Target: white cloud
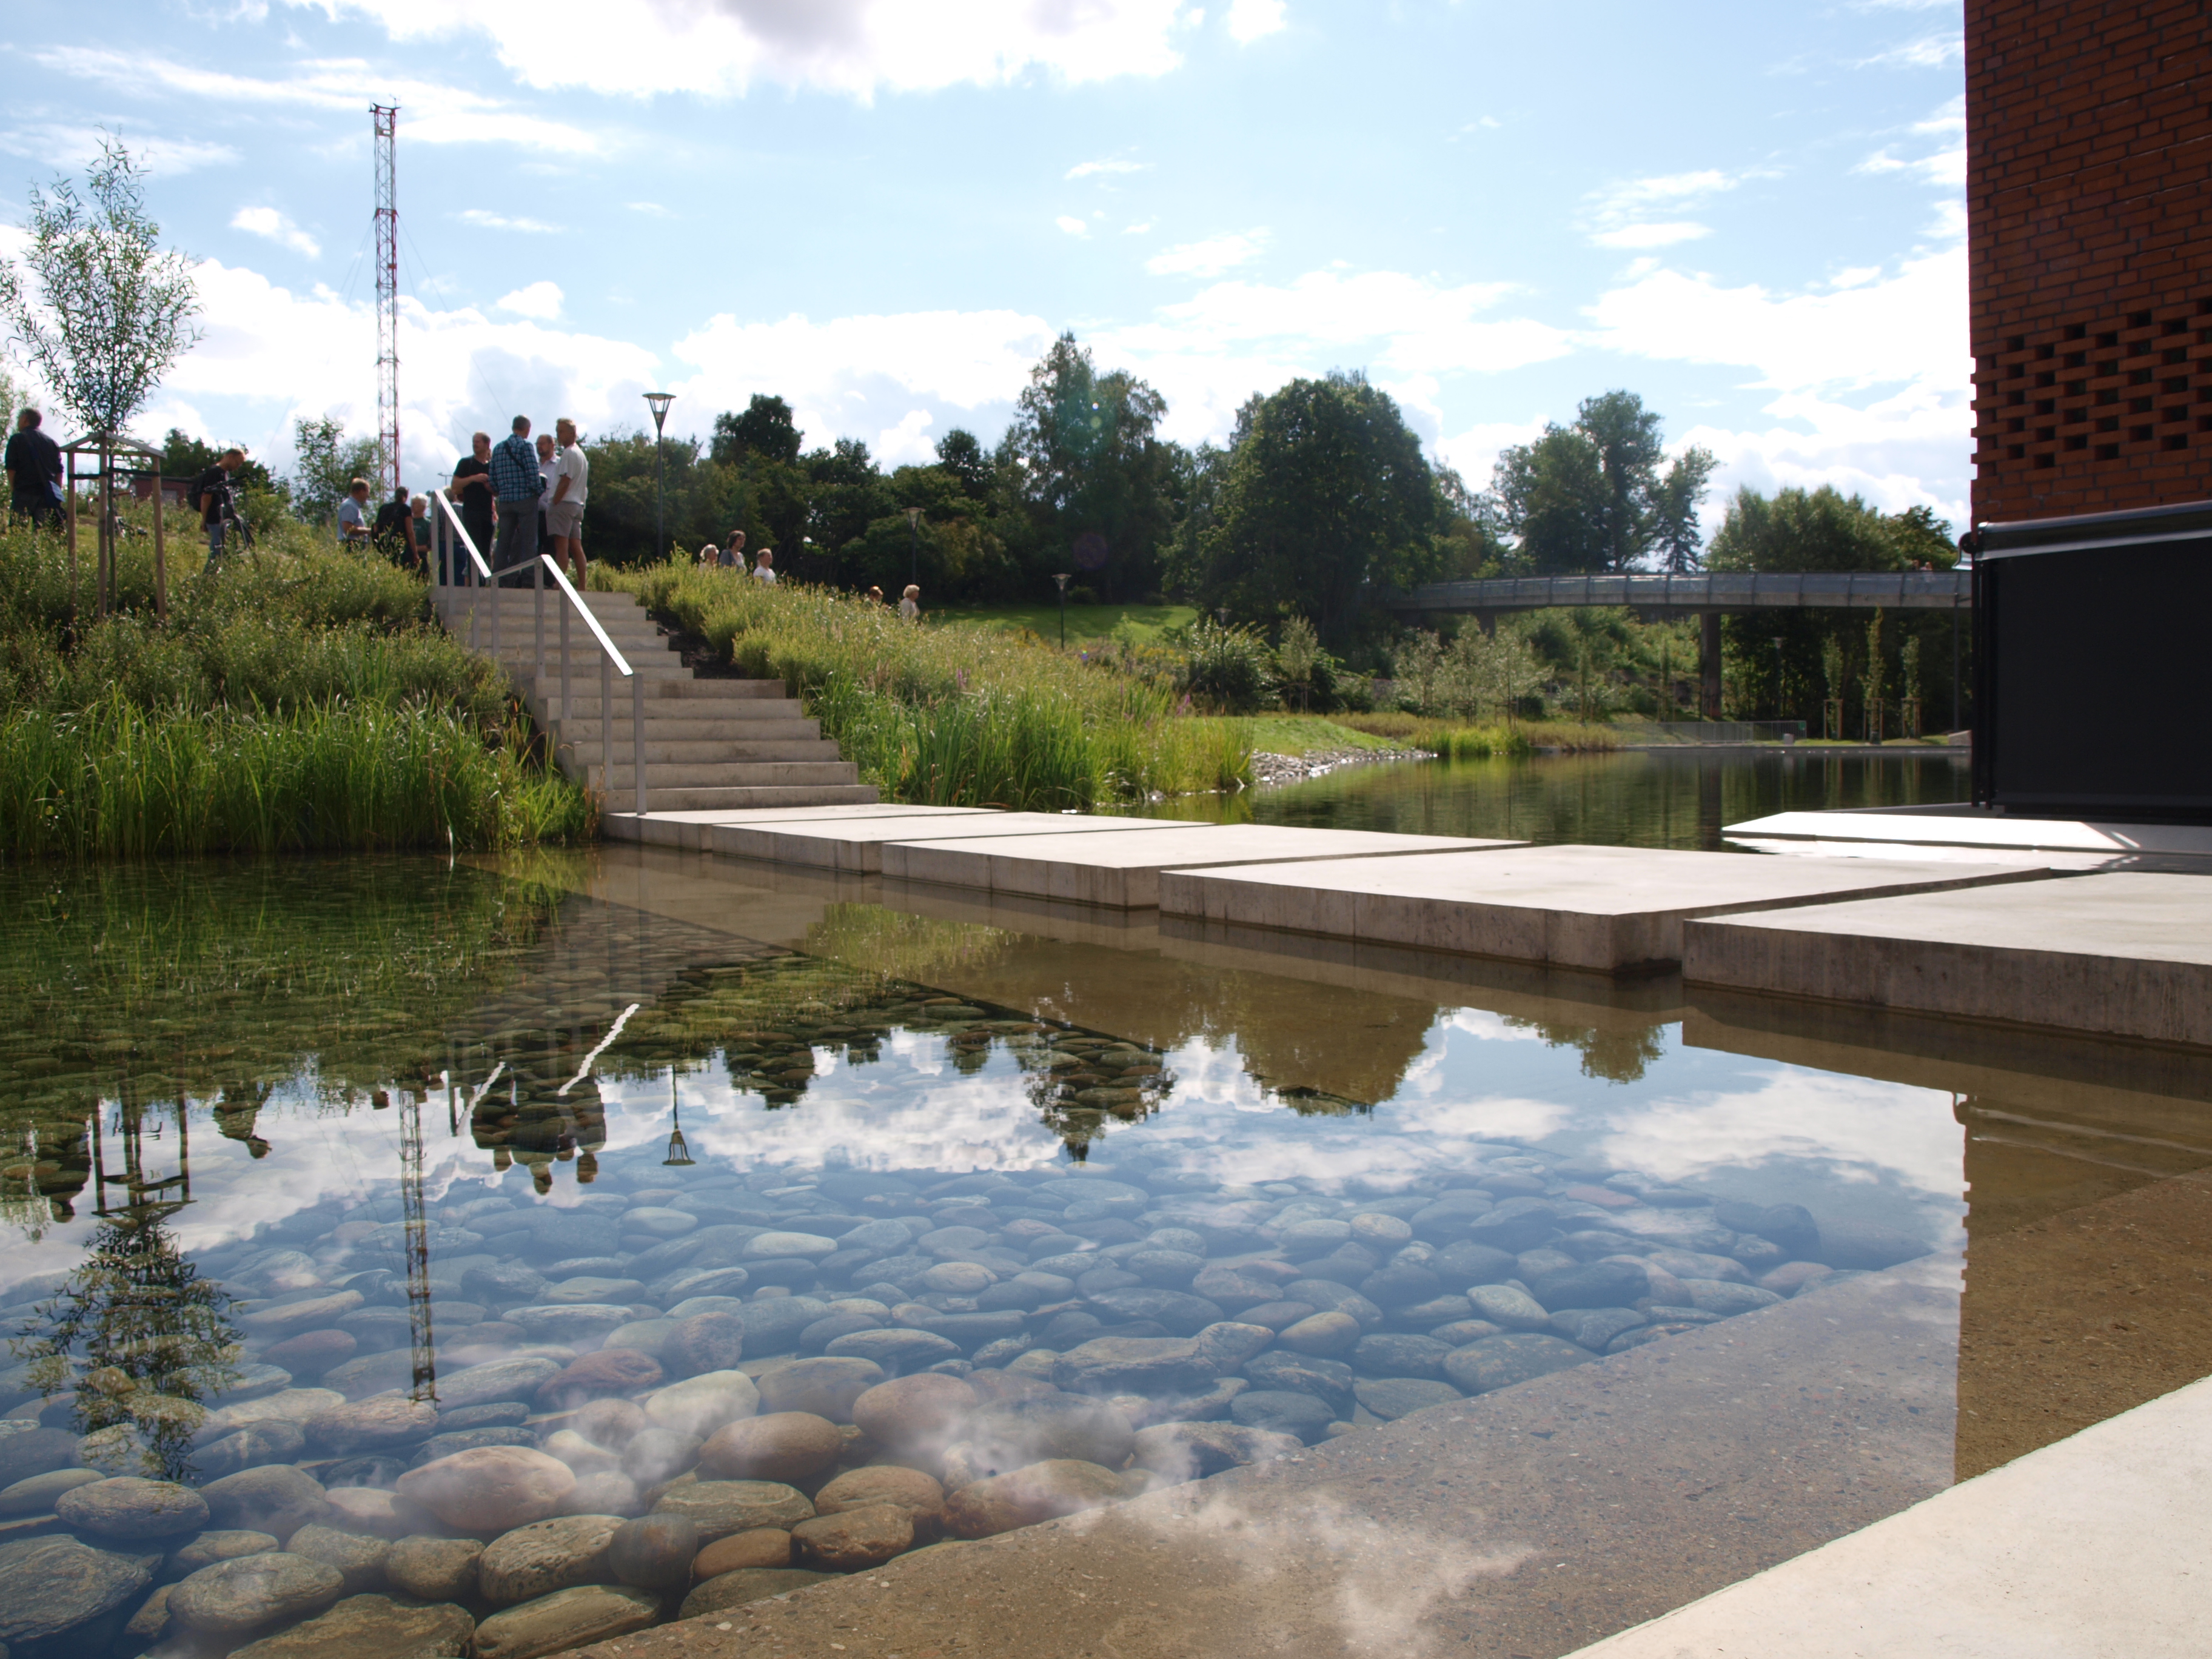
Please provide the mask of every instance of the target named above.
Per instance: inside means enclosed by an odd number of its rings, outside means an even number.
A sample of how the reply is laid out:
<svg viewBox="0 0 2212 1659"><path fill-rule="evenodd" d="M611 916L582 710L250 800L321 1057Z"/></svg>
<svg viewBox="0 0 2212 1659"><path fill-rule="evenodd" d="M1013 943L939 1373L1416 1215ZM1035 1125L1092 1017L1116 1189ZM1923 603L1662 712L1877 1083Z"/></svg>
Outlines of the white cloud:
<svg viewBox="0 0 2212 1659"><path fill-rule="evenodd" d="M1939 68L1964 63L1964 43L1962 35L1957 33L1928 35L1858 61L1857 67Z"/></svg>
<svg viewBox="0 0 2212 1659"><path fill-rule="evenodd" d="M539 280L508 294L495 301L496 308L537 320L550 322L559 318L563 299L562 290L550 280Z"/></svg>
<svg viewBox="0 0 2212 1659"><path fill-rule="evenodd" d="M1232 0L1227 13L1227 26L1230 34L1241 44L1247 44L1285 27L1285 0Z"/></svg>
<svg viewBox="0 0 2212 1659"><path fill-rule="evenodd" d="M1705 224L1678 217L1658 219L1652 215L1677 214L1716 195L1735 188L1741 179L1714 168L1619 181L1587 197L1583 226L1595 246L1629 251L1646 250L1701 238L1711 233Z"/></svg>
<svg viewBox="0 0 2212 1659"><path fill-rule="evenodd" d="M629 210L652 217L672 218L675 216L672 210L659 204L647 201L634 201L625 204Z"/></svg>
<svg viewBox="0 0 2212 1659"><path fill-rule="evenodd" d="M81 170L100 156L103 140L120 139L127 144L134 159L151 174L174 175L204 167L234 164L240 159L238 152L228 145L172 137L142 137L126 130L104 131L94 126L69 124L43 125L0 131L0 149L32 159L45 166L65 172Z"/></svg>
<svg viewBox="0 0 2212 1659"><path fill-rule="evenodd" d="M1130 224L1125 229L1124 234L1133 235L1148 234L1153 228L1149 221Z"/></svg>
<svg viewBox="0 0 2212 1659"><path fill-rule="evenodd" d="M232 228L243 230L279 244L312 259L319 257L320 245L313 235L296 226L288 216L274 208L264 206L240 207L229 222Z"/></svg>
<svg viewBox="0 0 2212 1659"><path fill-rule="evenodd" d="M1146 260L1146 270L1156 275L1183 275L1209 277L1218 276L1257 257L1267 241L1267 232L1261 228L1247 233L1228 234L1165 249Z"/></svg>
<svg viewBox="0 0 2212 1659"><path fill-rule="evenodd" d="M348 301L325 286L289 289L250 270L209 259L194 266L206 337L179 362L139 425L154 433L176 423L190 432L241 441L280 470L289 462L291 422L295 416L331 414L356 433L374 430L376 417L374 314L367 301ZM410 476L448 469L475 426L499 428L513 413L570 414L592 433L636 423L639 393L658 377L653 355L635 344L520 319L494 320L472 307L434 310L415 295L401 296L402 428Z"/></svg>
<svg viewBox="0 0 2212 1659"><path fill-rule="evenodd" d="M935 447L927 433L935 421L932 413L926 409L909 410L896 423L878 432L871 447L879 464L887 469L903 465L927 463L935 459Z"/></svg>
<svg viewBox="0 0 2212 1659"><path fill-rule="evenodd" d="M1074 216L1062 215L1056 218L1055 222L1059 228L1068 234L1079 237L1087 236L1090 230L1086 222Z"/></svg>
<svg viewBox="0 0 2212 1659"><path fill-rule="evenodd" d="M481 209L467 209L455 216L464 222L480 228L534 234L557 234L561 228L553 224L526 217L512 217Z"/></svg>
<svg viewBox="0 0 2212 1659"><path fill-rule="evenodd" d="M403 43L482 33L510 71L537 87L575 87L646 97L671 92L737 94L760 82L835 91L867 99L882 91L929 91L960 84L1002 85L1039 70L1072 83L1168 72L1181 62L1173 38L1187 24L1186 0L820 0L818 4L781 0L676 0L623 9L617 27L598 0L542 0L520 28L510 7L494 0L289 0L291 4L371 17Z"/></svg>
<svg viewBox="0 0 2212 1659"><path fill-rule="evenodd" d="M161 93L211 106L294 106L356 115L364 112L364 87L372 84L404 107L401 137L409 142L434 144L501 143L569 155L597 154L607 146L600 137L565 123L515 112L482 94L440 83L393 76L383 67L361 59L309 59L295 64L285 79L268 79L200 67L163 53L62 46L35 52L33 60L50 72L94 82L140 98Z"/></svg>
<svg viewBox="0 0 2212 1659"><path fill-rule="evenodd" d="M1472 489L1480 489L1488 488L1499 455L1506 448L1531 442L1540 434L1547 422L1546 417L1538 415L1522 422L1492 422L1478 423L1460 433L1442 437L1432 447L1439 459L1455 470Z"/></svg>
<svg viewBox="0 0 2212 1659"><path fill-rule="evenodd" d="M1911 130L1917 137L1946 140L1941 148L1917 158L1899 160L1887 145L1857 166L1856 172L1870 174L1911 173L1924 184L1963 196L1966 181L1966 161L1964 100L1962 96L1949 100L1928 119L1914 124Z"/></svg>
<svg viewBox="0 0 2212 1659"><path fill-rule="evenodd" d="M1711 234L1710 227L1693 222L1668 222L1626 225L1613 230L1593 233L1590 239L1596 246L1625 250L1646 250L1700 239Z"/></svg>
<svg viewBox="0 0 2212 1659"><path fill-rule="evenodd" d="M1072 167L1063 177L1069 181L1093 176L1126 174L1148 170L1151 164L1126 160L1100 160L1083 162Z"/></svg>

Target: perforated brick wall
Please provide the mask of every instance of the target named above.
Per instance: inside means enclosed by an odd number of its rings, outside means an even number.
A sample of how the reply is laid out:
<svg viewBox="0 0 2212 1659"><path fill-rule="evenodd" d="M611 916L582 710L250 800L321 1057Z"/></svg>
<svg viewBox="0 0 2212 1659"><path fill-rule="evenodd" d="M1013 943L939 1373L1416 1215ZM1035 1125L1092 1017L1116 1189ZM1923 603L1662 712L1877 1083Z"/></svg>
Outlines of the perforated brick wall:
<svg viewBox="0 0 2212 1659"><path fill-rule="evenodd" d="M1975 362L1976 520L1997 522L2212 499L2212 0L1967 0L1966 9L1972 331Z"/></svg>

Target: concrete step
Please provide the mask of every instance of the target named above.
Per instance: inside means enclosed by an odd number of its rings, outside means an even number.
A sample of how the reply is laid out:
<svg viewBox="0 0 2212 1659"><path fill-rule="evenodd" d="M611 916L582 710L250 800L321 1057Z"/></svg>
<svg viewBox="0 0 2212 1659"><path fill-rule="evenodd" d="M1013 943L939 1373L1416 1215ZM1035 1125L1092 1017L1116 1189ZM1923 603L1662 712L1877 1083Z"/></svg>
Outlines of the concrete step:
<svg viewBox="0 0 2212 1659"><path fill-rule="evenodd" d="M648 787L710 787L827 785L851 784L858 781L857 767L852 763L836 760L655 763L649 757L645 769ZM634 772L627 752L618 744L611 769L594 763L589 769L595 782L611 772L613 789L629 787Z"/></svg>
<svg viewBox="0 0 2212 1659"><path fill-rule="evenodd" d="M647 743L689 742L728 745L823 740L817 722L805 718L696 720L653 718L649 703L645 732ZM596 749L605 731L594 707L569 720L538 720L557 743ZM617 751L625 751L633 734L633 722L618 703L612 726L613 740Z"/></svg>
<svg viewBox="0 0 2212 1659"><path fill-rule="evenodd" d="M770 718L798 716L803 705L781 695L778 682L702 681L659 674L642 674L644 697L651 718L653 705L682 705L682 714L690 718ZM534 672L510 668L510 675L523 696L557 700L561 693L560 676L555 672L539 681ZM571 671L568 690L570 701L580 710L588 703L595 714L601 690L601 678L595 668L588 676ZM615 675L611 689L618 718L634 699L630 680ZM715 690L715 687L769 687L769 692L751 690Z"/></svg>
<svg viewBox="0 0 2212 1659"><path fill-rule="evenodd" d="M662 739L648 726L645 748L648 766L662 763L691 765L726 763L787 762L841 762L840 751L836 743L816 737L772 738L765 739ZM555 733L556 746L579 763L599 766L603 757L602 746L596 734L587 741L569 738L563 731ZM617 765L627 767L631 754L628 732L617 731L612 755Z"/></svg>
<svg viewBox="0 0 2212 1659"><path fill-rule="evenodd" d="M648 779L647 811L653 811L766 809L812 805L873 805L878 799L875 787L860 784L717 787L662 787L652 786ZM634 810L635 796L610 791L607 804L611 809L626 812Z"/></svg>

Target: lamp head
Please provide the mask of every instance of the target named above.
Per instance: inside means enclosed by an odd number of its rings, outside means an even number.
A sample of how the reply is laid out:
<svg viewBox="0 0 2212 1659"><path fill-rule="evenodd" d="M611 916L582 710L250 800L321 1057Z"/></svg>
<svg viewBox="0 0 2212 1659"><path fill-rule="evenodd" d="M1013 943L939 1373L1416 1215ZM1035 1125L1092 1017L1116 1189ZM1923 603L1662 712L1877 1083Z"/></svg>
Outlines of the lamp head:
<svg viewBox="0 0 2212 1659"><path fill-rule="evenodd" d="M1068 582L1072 580L1072 573L1054 573L1052 578L1055 582L1061 595L1065 596Z"/></svg>
<svg viewBox="0 0 2212 1659"><path fill-rule="evenodd" d="M918 507L909 507L904 509L911 528L915 527L923 510Z"/></svg>
<svg viewBox="0 0 2212 1659"><path fill-rule="evenodd" d="M654 419L657 433L660 430L669 407L673 400L673 394L655 392L643 394Z"/></svg>

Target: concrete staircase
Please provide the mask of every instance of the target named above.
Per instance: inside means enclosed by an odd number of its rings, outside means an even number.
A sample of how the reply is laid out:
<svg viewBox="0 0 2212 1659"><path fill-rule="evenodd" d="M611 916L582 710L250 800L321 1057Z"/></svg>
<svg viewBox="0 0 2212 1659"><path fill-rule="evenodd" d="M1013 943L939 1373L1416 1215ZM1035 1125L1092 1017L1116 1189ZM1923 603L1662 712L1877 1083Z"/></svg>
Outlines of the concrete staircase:
<svg viewBox="0 0 2212 1659"><path fill-rule="evenodd" d="M671 811L871 804L878 797L777 681L694 678L633 595L593 592L581 597L642 682L647 810ZM538 672L537 592L530 589L444 588L436 590L440 615L448 631L501 662L539 727L550 735L562 770L600 792L611 813L636 810L631 683L614 676L611 721L601 706L603 654L584 620L570 612L568 706L562 703L560 616L567 600L550 586L544 595L544 673ZM494 653L494 605L498 606L498 647Z"/></svg>

